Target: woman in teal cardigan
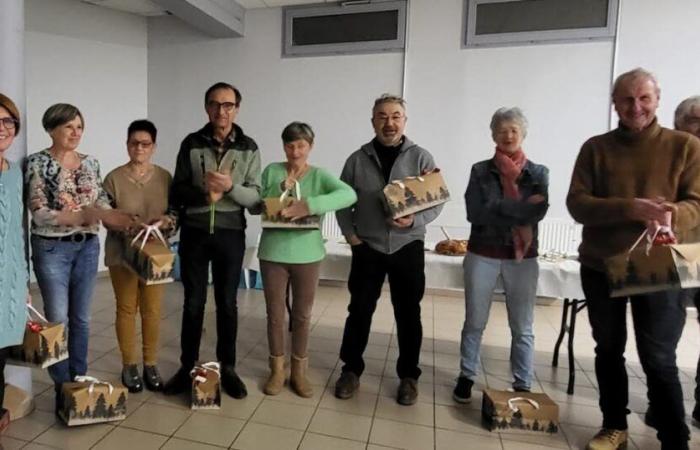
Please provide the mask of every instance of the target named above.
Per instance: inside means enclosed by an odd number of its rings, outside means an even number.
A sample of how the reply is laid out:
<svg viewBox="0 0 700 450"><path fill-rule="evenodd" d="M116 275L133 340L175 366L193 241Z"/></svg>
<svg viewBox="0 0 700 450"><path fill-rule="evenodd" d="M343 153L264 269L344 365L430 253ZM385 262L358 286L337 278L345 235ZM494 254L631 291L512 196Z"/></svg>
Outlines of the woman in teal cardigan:
<svg viewBox="0 0 700 450"><path fill-rule="evenodd" d="M0 274L0 433L8 426L10 419L8 411L2 407L4 399L5 385L3 373L10 346L17 345L22 342L26 320L26 307L25 303L28 299L28 271L25 256L25 241L22 220L24 216L23 207L23 182L21 166L17 163L8 161L5 157L5 153L9 148L20 129L20 114L15 104L6 96L0 93L0 264L2 268Z"/></svg>
<svg viewBox="0 0 700 450"><path fill-rule="evenodd" d="M291 283L293 301L290 316L292 324L292 345L290 387L301 397L312 397L313 391L306 377L308 362L307 349L311 314L316 287L318 283L320 263L326 255L320 229L282 228L264 228L261 236L258 253L263 281L267 310L267 324L271 374L264 386L264 392L269 395L277 395L281 390L285 381L284 363L285 359L284 326L287 283ZM352 188L325 170L308 164L307 160L314 143L314 134L310 126L304 123L294 122L283 129L282 138L287 161L269 164L262 173L262 198L279 197L286 191L296 199L280 212L283 217L294 220L298 220L348 207L356 202L357 196Z"/></svg>

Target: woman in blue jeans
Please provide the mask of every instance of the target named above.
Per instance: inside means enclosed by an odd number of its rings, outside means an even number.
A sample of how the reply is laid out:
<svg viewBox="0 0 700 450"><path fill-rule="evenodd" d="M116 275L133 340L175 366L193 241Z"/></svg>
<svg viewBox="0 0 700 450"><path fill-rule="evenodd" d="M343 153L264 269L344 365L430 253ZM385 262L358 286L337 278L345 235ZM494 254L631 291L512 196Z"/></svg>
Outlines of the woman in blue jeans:
<svg viewBox="0 0 700 450"><path fill-rule="evenodd" d="M98 162L94 158L77 152L82 136L84 124L83 116L76 107L66 104L56 104L47 109L41 122L52 139L52 146L28 157L26 173L28 204L32 214L31 231L32 261L44 304L45 315L49 321L65 323L67 327L69 359L50 366L49 372L55 384L58 409L61 384L73 380L75 376L86 374L90 311L90 306L96 275L100 248L97 236L100 221L114 229L127 228L131 222L130 216L111 209L109 200L102 186Z"/></svg>
<svg viewBox="0 0 700 450"><path fill-rule="evenodd" d="M466 403L471 400L471 390L478 372L482 335L487 323L494 289L500 277L503 283L511 335L511 368L514 378L513 387L514 391L529 391L531 387L534 347L533 316L539 267L537 261L537 242L538 223L544 216L548 208L548 169L527 159L521 147L522 142L527 132L527 120L519 108L500 108L493 115L490 127L496 147L494 156L473 166L465 195L467 218L471 225L468 251L464 261L464 276L466 315L462 332L460 374L452 396L457 402Z"/></svg>

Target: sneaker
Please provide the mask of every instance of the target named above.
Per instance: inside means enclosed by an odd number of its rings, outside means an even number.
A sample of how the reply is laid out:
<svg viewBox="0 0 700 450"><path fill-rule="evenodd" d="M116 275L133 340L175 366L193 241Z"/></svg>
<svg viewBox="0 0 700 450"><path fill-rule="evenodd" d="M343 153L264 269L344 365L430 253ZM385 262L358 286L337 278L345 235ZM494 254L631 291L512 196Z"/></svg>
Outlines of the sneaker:
<svg viewBox="0 0 700 450"><path fill-rule="evenodd" d="M343 371L340 376L336 383L335 388L335 396L340 399L347 399L351 398L358 389L360 384L359 379L357 375L350 371Z"/></svg>
<svg viewBox="0 0 700 450"><path fill-rule="evenodd" d="M143 391L143 381L140 376L136 365L125 365L122 370L121 377L122 384L127 388L130 393L137 393Z"/></svg>
<svg viewBox="0 0 700 450"><path fill-rule="evenodd" d="M453 391L453 398L456 402L464 404L471 402L471 392L473 384L473 381L464 376L459 376L456 386Z"/></svg>
<svg viewBox="0 0 700 450"><path fill-rule="evenodd" d="M192 380L190 376L189 371L182 367L181 367L169 381L164 385L163 390L164 395L175 395L180 394L186 392L190 390L192 385Z"/></svg>
<svg viewBox="0 0 700 450"><path fill-rule="evenodd" d="M623 450L627 449L627 444L628 434L627 430L605 429L601 429L588 443L585 450Z"/></svg>
<svg viewBox="0 0 700 450"><path fill-rule="evenodd" d="M530 388L522 387L513 387L513 392L519 392L530 393L531 391L531 389Z"/></svg>
<svg viewBox="0 0 700 450"><path fill-rule="evenodd" d="M417 380L413 378L407 378L402 378L398 389L397 396L397 401L399 404L407 406L415 404L417 400L418 394Z"/></svg>
<svg viewBox="0 0 700 450"><path fill-rule="evenodd" d="M236 399L241 399L246 397L248 393L245 384L237 374L233 366L224 366L221 372L221 385L223 389L227 394Z"/></svg>

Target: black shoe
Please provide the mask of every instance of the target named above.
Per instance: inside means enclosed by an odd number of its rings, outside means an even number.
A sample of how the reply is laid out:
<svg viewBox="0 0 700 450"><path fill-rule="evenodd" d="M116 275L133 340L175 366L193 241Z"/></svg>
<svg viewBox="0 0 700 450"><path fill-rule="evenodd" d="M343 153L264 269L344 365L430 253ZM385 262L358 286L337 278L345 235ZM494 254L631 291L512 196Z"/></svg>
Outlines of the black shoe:
<svg viewBox="0 0 700 450"><path fill-rule="evenodd" d="M223 389L227 394L236 399L242 399L246 397L248 393L245 385L239 376L237 375L233 366L224 366L224 367L221 373L221 384Z"/></svg>
<svg viewBox="0 0 700 450"><path fill-rule="evenodd" d="M473 381L464 376L459 376L456 386L453 391L453 398L456 402L464 404L471 402L471 393L472 387L474 383Z"/></svg>
<svg viewBox="0 0 700 450"><path fill-rule="evenodd" d="M351 398L358 389L360 384L358 376L354 373L350 371L343 371L340 376L336 383L335 388L335 396L340 399L347 399Z"/></svg>
<svg viewBox="0 0 700 450"><path fill-rule="evenodd" d="M657 429L658 425L658 421L655 413L651 406L648 406L647 410L644 415L644 423L648 426Z"/></svg>
<svg viewBox="0 0 700 450"><path fill-rule="evenodd" d="M513 390L515 392L522 392L529 393L532 391L528 388L522 387L514 387Z"/></svg>
<svg viewBox="0 0 700 450"><path fill-rule="evenodd" d="M157 366L153 365L144 365L143 370L143 378L145 386L148 390L153 391L161 391L163 388L163 382L158 370Z"/></svg>
<svg viewBox="0 0 700 450"><path fill-rule="evenodd" d="M163 387L163 391L165 395L175 395L180 394L186 392L190 390L192 385L192 380L190 376L189 371L181 367L175 374Z"/></svg>
<svg viewBox="0 0 700 450"><path fill-rule="evenodd" d="M121 376L122 384L127 388L130 393L135 393L143 391L143 381L140 376L137 369L137 365L127 365L123 367Z"/></svg>
<svg viewBox="0 0 700 450"><path fill-rule="evenodd" d="M406 406L415 404L417 400L418 396L418 388L416 379L407 377L402 379L399 386L397 394L397 402L402 405Z"/></svg>
<svg viewBox="0 0 700 450"><path fill-rule="evenodd" d="M700 405L696 404L694 408L692 413L692 417L693 421L692 422L694 426L699 427L700 427Z"/></svg>

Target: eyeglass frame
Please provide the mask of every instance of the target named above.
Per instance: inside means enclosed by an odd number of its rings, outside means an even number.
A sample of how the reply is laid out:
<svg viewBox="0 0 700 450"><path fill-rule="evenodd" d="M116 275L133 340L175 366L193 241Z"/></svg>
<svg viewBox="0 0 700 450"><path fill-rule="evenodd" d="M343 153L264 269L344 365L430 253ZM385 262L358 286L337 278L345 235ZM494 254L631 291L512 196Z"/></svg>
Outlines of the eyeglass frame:
<svg viewBox="0 0 700 450"><path fill-rule="evenodd" d="M4 127L7 130L15 130L19 124L18 120L12 117L3 117L5 118L0 118L0 122Z"/></svg>
<svg viewBox="0 0 700 450"><path fill-rule="evenodd" d="M221 103L213 100L209 100L206 104L206 109L211 109L217 111L223 108L224 112L230 112L234 110L234 109L238 107L238 102L225 102Z"/></svg>

